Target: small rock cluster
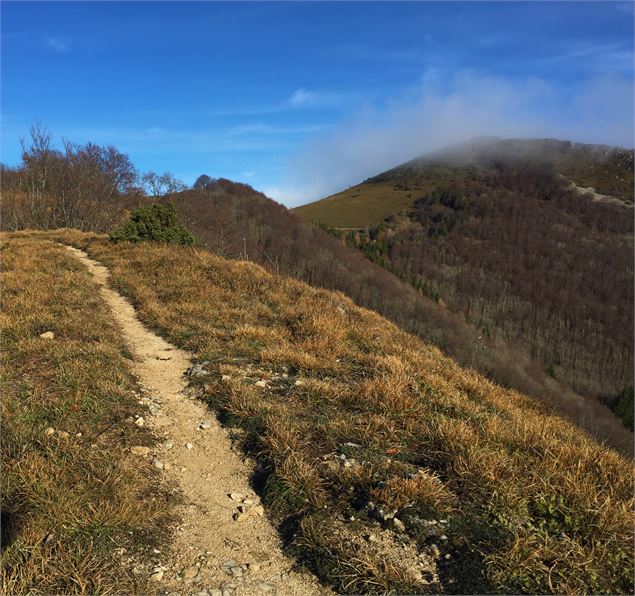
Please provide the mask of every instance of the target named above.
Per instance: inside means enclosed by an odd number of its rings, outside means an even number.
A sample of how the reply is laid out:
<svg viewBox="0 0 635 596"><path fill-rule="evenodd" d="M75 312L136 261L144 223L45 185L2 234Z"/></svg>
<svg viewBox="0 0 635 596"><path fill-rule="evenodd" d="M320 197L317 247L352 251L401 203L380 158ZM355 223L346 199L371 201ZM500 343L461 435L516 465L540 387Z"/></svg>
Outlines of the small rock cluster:
<svg viewBox="0 0 635 596"><path fill-rule="evenodd" d="M152 415L156 416L160 413L163 402L161 398L157 395L153 395L148 392L138 400L139 405L146 406Z"/></svg>
<svg viewBox="0 0 635 596"><path fill-rule="evenodd" d="M244 523L255 517L260 517L264 516L264 507L260 504L257 496L246 496L240 493L232 493L228 495L231 500L237 503L237 512L233 514L233 519L238 523Z"/></svg>
<svg viewBox="0 0 635 596"><path fill-rule="evenodd" d="M202 362L195 364L191 367L185 371L186 376L193 378L202 378L207 376L211 373L204 368L211 363L208 361L202 361Z"/></svg>
<svg viewBox="0 0 635 596"><path fill-rule="evenodd" d="M240 369L237 368L232 370L233 376L229 374L221 374L221 382L229 382L233 379L238 379L261 389L274 389L278 387L288 388L290 386L300 387L305 384L305 381L289 374L288 368L283 366L281 372L268 371L249 363Z"/></svg>
<svg viewBox="0 0 635 596"><path fill-rule="evenodd" d="M70 432L58 430L52 427L47 427L44 432L44 436L49 437L56 436L62 439L69 439L71 436ZM75 436L77 438L81 438L83 433L78 432Z"/></svg>
<svg viewBox="0 0 635 596"><path fill-rule="evenodd" d="M439 583L436 560L427 553L419 553L415 542L403 534L396 534L393 530L377 527L362 535L359 531L350 529L342 522L336 522L333 527L333 535L341 543L346 544L348 548L357 553L360 560L379 560L393 564L403 570L414 584L429 586Z"/></svg>

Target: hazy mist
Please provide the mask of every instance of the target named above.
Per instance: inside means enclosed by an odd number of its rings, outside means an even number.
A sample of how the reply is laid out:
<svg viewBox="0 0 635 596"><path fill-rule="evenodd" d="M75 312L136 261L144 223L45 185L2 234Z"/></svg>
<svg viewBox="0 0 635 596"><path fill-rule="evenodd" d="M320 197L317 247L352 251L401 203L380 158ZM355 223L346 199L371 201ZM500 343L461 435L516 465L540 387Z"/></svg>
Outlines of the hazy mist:
<svg viewBox="0 0 635 596"><path fill-rule="evenodd" d="M464 71L448 83L431 71L423 78L419 88L414 90L406 97L395 98L381 106L363 105L355 115L313 138L299 149L286 166L283 179L279 187L264 189L268 195L290 206L306 203L329 195L422 154L482 135L509 137L550 137L575 141L633 147L633 89L629 81L619 76L600 77L576 86L569 97L562 97L562 93L539 78L515 80L487 77Z"/></svg>

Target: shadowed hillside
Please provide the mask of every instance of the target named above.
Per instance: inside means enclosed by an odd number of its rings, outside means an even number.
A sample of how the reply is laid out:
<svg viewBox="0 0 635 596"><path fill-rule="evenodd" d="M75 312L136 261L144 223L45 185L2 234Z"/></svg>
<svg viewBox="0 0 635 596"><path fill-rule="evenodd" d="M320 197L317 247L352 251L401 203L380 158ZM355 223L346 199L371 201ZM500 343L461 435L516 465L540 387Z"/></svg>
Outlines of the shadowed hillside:
<svg viewBox="0 0 635 596"><path fill-rule="evenodd" d="M464 365L476 368L499 382L534 395L569 416L583 427L627 451L631 451L632 437L609 411L595 400L581 397L546 373L543 366L531 361L527 353L497 338L490 338L388 271L368 261L361 252L345 246L333 236L314 226L303 223L289 211L247 186L217 179L206 190L188 191L177 195L175 203L184 221L203 245L221 256L253 260L271 271L292 276L314 285L342 291L361 305L383 314L405 329L436 345Z"/></svg>

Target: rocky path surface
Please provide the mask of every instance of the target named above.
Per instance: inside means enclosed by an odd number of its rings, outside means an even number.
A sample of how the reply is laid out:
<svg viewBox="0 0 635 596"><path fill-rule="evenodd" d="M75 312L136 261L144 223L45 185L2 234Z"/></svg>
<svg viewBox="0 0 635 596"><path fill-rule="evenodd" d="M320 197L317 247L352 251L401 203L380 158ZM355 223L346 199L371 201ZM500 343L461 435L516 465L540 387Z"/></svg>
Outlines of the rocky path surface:
<svg viewBox="0 0 635 596"><path fill-rule="evenodd" d="M178 513L181 519L171 553L156 553L156 565L148 570L158 593L212 596L276 594L294 596L328 593L311 575L294 572L291 560L284 555L277 533L266 517L257 496L250 487L251 465L233 450L228 434L204 405L186 395L184 374L192 365L187 353L176 348L144 327L129 302L107 286L109 271L77 248L67 247L89 270L111 310L135 359L134 367L147 396L141 402L149 405L150 419L137 418L135 423L152 427L165 440L157 448L133 447L131 451L140 457L148 458L185 497Z"/></svg>

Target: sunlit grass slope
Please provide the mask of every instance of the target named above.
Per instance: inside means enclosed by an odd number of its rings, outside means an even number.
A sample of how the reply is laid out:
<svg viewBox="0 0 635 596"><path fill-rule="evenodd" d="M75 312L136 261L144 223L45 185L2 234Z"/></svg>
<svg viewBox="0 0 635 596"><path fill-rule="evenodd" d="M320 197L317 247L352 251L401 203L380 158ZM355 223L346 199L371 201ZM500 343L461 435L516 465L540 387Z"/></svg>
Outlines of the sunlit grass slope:
<svg viewBox="0 0 635 596"><path fill-rule="evenodd" d="M390 215L411 207L418 195L414 196L412 191L398 190L390 184L381 184L363 183L321 200L292 209L293 212L300 216L303 220L338 228L360 228L378 224Z"/></svg>
<svg viewBox="0 0 635 596"><path fill-rule="evenodd" d="M363 228L380 224L386 218L397 213L409 211L416 200L444 184L473 176L473 171L463 166L452 164L435 163L424 165L418 169L416 176L409 175L405 177L388 175L367 181L324 199L291 209L303 220L333 228Z"/></svg>
<svg viewBox="0 0 635 596"><path fill-rule="evenodd" d="M2 422L1 445L2 469L2 544L0 590L1 594L142 593L148 589L125 561L141 547L150 548L160 536L158 528L165 524L170 507L155 484L151 466L140 461L125 450L130 445L152 445L150 432L125 420L140 411L124 344L87 271L62 247L19 234L0 236L2 271L1 348L2 352ZM54 339L39 337L45 332L54 332ZM124 559L117 554L117 549L127 549Z"/></svg>
<svg viewBox="0 0 635 596"><path fill-rule="evenodd" d="M633 464L560 418L545 415L529 398L495 385L474 372L461 368L438 351L373 313L357 307L342 294L315 289L292 279L271 275L252 263L226 260L189 248L109 243L105 238L67 232L59 236L85 249L111 269L116 286L133 300L144 320L207 363L210 373L201 388L203 396L243 438L245 448L259 458L265 503L298 557L341 592L458 593L517 592L540 593L630 593L633 587ZM419 578L409 564L413 545L431 572ZM398 558L391 557L385 534L392 534ZM376 540L378 509L388 513ZM442 537L431 527L446 519Z"/></svg>

